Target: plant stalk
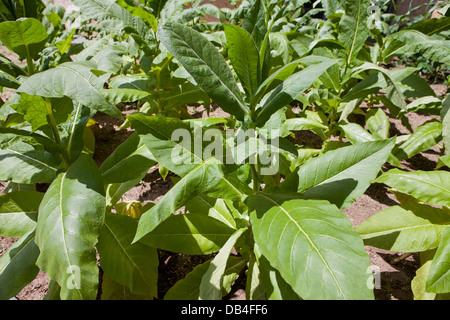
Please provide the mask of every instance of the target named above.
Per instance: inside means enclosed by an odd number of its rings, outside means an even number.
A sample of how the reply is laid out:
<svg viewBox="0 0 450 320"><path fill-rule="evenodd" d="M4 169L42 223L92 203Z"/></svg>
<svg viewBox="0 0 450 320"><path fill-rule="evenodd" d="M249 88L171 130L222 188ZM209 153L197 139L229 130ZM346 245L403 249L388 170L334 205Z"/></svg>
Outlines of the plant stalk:
<svg viewBox="0 0 450 320"><path fill-rule="evenodd" d="M62 148L62 144L60 136L58 131L56 122L52 108L50 99L49 98L45 98L46 105L50 124L55 141ZM70 165L70 161L68 156L65 150L61 152L61 156L63 160L66 167L68 169Z"/></svg>

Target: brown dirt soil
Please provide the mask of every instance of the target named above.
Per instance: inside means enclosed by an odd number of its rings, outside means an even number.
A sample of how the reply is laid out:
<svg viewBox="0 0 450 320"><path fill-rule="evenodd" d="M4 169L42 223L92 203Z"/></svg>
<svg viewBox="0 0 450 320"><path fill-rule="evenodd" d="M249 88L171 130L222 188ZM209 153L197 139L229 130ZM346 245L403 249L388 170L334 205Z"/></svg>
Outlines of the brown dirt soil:
<svg viewBox="0 0 450 320"><path fill-rule="evenodd" d="M379 270L381 277L380 287L374 290L376 300L412 300L411 282L420 263L418 254L414 254L404 259L398 259L403 253L383 250L368 246L366 250L370 259L371 265ZM159 250L160 265L159 269L158 298L162 299L169 288L182 279L197 265L211 258L210 256L190 256ZM349 218L353 226L357 226L374 214L390 206L398 204L395 196L389 193L387 187L382 184L372 184L365 193L355 201L351 206L343 211ZM120 130L121 121L100 113L95 116L96 125L92 128L96 138L96 144L94 158L99 166L117 146L128 138L133 131L129 129ZM142 182L125 194L121 200L138 200L144 203L157 201L164 196L173 185L170 176L163 181L155 165L149 172ZM48 289L49 277L43 271L15 297L20 300L43 300ZM433 170L436 166L439 148L435 147L430 150L415 156L407 161L402 162L404 170ZM245 277L241 277L233 287L226 299L245 299ZM414 129L434 116L417 113L411 113L406 115ZM391 117L391 134L406 134L411 133L397 120ZM0 258L8 249L18 239L0 237ZM298 134L298 139L311 146L318 145L317 138L308 133ZM437 94L441 97L447 91L447 87L440 85L432 85ZM225 117L228 115L217 107L209 116ZM196 117L207 117L205 110L201 108L190 108L197 111ZM133 111L129 106L121 111L126 115ZM64 5L70 5L70 0L55 0ZM0 194L2 194L6 184L0 180ZM221 6L228 1L218 0L213 3ZM10 98L9 94L4 99Z"/></svg>

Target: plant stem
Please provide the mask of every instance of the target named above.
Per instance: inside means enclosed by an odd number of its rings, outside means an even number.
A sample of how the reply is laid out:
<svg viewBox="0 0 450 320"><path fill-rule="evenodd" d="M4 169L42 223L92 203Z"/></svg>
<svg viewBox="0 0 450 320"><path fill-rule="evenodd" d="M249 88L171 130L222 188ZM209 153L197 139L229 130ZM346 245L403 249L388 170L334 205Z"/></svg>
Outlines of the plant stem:
<svg viewBox="0 0 450 320"><path fill-rule="evenodd" d="M56 122L53 111L51 106L51 102L49 98L45 98L46 105L50 124L55 141L62 148L62 144L60 136L58 131ZM61 156L63 160L66 167L67 168L69 168L70 164L69 158L65 150L61 152Z"/></svg>

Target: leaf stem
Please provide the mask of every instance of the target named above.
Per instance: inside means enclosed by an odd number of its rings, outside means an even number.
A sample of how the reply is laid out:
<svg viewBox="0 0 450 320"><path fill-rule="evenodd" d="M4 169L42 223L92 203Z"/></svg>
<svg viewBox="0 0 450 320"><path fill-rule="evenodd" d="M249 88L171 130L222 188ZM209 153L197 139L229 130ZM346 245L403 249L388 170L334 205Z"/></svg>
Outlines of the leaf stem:
<svg viewBox="0 0 450 320"><path fill-rule="evenodd" d="M56 122L52 108L50 99L49 98L45 98L46 105L47 109L49 122L54 136L55 142L62 148L62 144L60 136L58 131ZM70 164L69 158L65 150L61 150L61 156L63 160L66 167L67 168L69 168Z"/></svg>

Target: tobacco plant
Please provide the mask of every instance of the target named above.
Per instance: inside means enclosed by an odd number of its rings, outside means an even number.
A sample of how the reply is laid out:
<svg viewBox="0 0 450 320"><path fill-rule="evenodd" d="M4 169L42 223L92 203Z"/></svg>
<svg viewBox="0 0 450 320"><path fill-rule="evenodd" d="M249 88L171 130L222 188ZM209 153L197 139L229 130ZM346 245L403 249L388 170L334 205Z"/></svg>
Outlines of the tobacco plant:
<svg viewBox="0 0 450 320"><path fill-rule="evenodd" d="M247 284L246 291L248 299L373 299L373 293L367 284L372 278L368 257L361 240L353 229L349 220L340 210L349 206L355 198L362 194L376 176L392 150L394 143L392 139L367 142L327 152L297 168L279 163L271 177L264 177L264 170L271 166L262 159L270 153L273 166L277 154L297 153L296 148L283 137L284 107L310 88L313 83L338 61L321 57L309 56L270 74L266 56L269 49L265 2L257 1L242 26L224 25L231 68L212 43L196 31L182 24L166 23L158 29L158 37L168 50L184 67L199 85L232 118L184 121L162 116L150 116L138 113L127 117L157 162L180 177L172 189L153 207L141 215L133 243L143 243L154 247L187 254L208 254L217 252L213 259L197 267L166 294L165 299L219 299L226 294L242 269L247 266ZM215 141L204 147L201 142L207 136ZM255 140L267 141L264 148L255 147ZM223 128L234 129L235 135L226 134ZM222 156L232 156L232 164L224 160ZM184 206L186 213L172 214ZM247 133L243 140L238 140L241 132ZM280 172L286 177L281 183ZM231 255L233 248L237 249L237 254Z"/></svg>

